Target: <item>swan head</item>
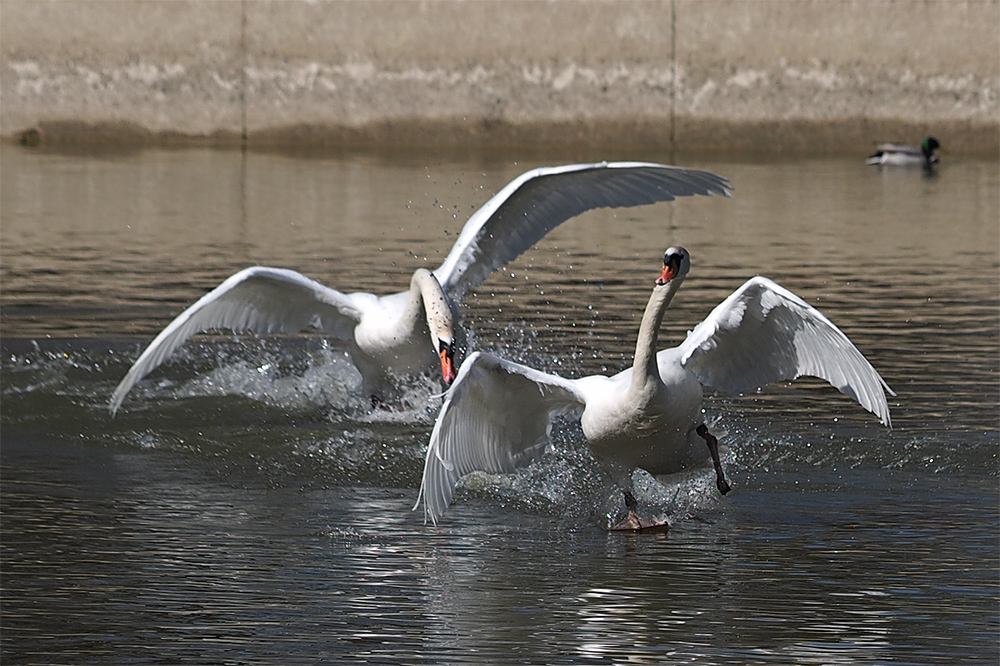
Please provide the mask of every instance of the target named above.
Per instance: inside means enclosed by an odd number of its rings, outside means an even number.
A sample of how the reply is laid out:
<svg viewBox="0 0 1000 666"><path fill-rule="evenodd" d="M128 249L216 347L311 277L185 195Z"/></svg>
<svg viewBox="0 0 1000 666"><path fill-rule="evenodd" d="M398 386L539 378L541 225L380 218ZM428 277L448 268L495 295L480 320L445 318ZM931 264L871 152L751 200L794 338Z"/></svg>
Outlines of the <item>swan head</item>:
<svg viewBox="0 0 1000 666"><path fill-rule="evenodd" d="M687 274L690 268L690 256L687 250L682 247L671 247L664 252L663 269L655 283L658 286L663 286L675 281L682 280Z"/></svg>
<svg viewBox="0 0 1000 666"><path fill-rule="evenodd" d="M454 341L450 339L446 341L443 339L439 339L439 354L441 365L442 376L446 385L450 386L456 377L456 373L454 361Z"/></svg>

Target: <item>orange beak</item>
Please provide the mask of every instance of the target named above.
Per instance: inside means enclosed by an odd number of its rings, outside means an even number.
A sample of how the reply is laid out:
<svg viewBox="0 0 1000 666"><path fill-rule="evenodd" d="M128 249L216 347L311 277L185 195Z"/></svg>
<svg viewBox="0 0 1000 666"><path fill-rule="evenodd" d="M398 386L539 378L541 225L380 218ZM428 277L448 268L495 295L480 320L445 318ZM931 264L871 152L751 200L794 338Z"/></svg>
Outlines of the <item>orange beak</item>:
<svg viewBox="0 0 1000 666"><path fill-rule="evenodd" d="M674 269L669 265L665 265L660 275L656 280L655 284L661 286L667 284L675 275Z"/></svg>
<svg viewBox="0 0 1000 666"><path fill-rule="evenodd" d="M440 352L440 356L442 373L443 378L446 385L450 386L456 377L453 361L453 355L449 347L443 347Z"/></svg>

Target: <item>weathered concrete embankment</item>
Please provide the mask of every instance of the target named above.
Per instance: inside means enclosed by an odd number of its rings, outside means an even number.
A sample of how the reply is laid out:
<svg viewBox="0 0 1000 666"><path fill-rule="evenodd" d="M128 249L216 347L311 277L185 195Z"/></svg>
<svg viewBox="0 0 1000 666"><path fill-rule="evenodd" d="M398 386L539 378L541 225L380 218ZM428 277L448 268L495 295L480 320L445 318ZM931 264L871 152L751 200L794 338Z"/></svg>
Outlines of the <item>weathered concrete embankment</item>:
<svg viewBox="0 0 1000 666"><path fill-rule="evenodd" d="M7 140L276 145L370 143L417 144L516 143L580 143L655 146L678 150L831 152L864 151L878 138L915 141L933 132L954 152L997 155L1000 143L1000 0L522 0L368 0L277 0L4 0L0 5L0 133Z"/></svg>

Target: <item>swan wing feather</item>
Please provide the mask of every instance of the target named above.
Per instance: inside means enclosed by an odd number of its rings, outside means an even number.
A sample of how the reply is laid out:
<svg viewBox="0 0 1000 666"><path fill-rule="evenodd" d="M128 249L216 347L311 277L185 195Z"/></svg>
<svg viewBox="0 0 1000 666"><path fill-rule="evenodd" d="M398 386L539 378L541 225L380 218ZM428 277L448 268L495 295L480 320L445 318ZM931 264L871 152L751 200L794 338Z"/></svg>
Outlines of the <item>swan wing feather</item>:
<svg viewBox="0 0 1000 666"><path fill-rule="evenodd" d="M131 388L147 374L156 368L190 337L200 332L215 329L228 329L239 332L252 331L260 334L297 332L313 325L340 339L350 339L361 316L360 305L363 294L345 295L291 270L256 266L245 269L233 275L178 315L145 349L116 388L110 400L110 409L113 416Z"/></svg>
<svg viewBox="0 0 1000 666"><path fill-rule="evenodd" d="M425 517L435 523L450 503L458 480L470 472L504 473L529 464L544 452L550 436L551 418L554 414L583 409L583 400L574 382L481 352L475 352L464 361L440 411L431 434L420 491L414 510L423 502Z"/></svg>
<svg viewBox="0 0 1000 666"><path fill-rule="evenodd" d="M469 218L448 256L434 273L447 293L458 299L481 283L495 270L516 258L561 223L590 209L605 207L630 207L672 200L679 196L704 195L729 196L728 179L705 171L641 162L603 162L538 168L525 173L509 183Z"/></svg>
<svg viewBox="0 0 1000 666"><path fill-rule="evenodd" d="M886 394L895 395L879 374L845 334L821 313L794 294L767 278L756 277L749 280L714 309L708 317L691 332L681 346L681 363L698 377L703 385L728 393L745 392L776 381L790 380L803 375L822 378L878 417L887 426L891 426Z"/></svg>

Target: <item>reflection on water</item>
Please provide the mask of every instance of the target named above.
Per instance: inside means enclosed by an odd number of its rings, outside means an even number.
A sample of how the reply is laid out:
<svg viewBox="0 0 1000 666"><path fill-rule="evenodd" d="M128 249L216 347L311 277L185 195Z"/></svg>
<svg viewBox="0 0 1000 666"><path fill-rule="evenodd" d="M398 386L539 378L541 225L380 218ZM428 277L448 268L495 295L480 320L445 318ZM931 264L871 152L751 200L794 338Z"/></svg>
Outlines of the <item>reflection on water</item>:
<svg viewBox="0 0 1000 666"><path fill-rule="evenodd" d="M135 388L114 421L106 412L107 398L138 352L176 313L234 271L254 263L291 267L342 290L399 291L418 265L437 266L472 208L528 167L568 160L406 155L305 156L191 150L73 156L4 148L0 232L2 291L2 659L5 664L179 662L192 663L441 662L616 663L980 663L995 660L998 639L998 288L998 164L950 158L932 179L914 171L865 168L859 159L753 163L676 159L732 178L735 198L686 200L639 209L593 212L567 223L468 297L463 314L477 346L566 375L616 371L630 363L638 321L665 246L682 243L693 253L693 269L668 316L660 341L673 345L750 274L766 274L817 306L849 335L895 390L892 432L835 390L807 378L748 396L713 396L706 407L728 433L727 470L737 489L723 500L714 493L710 469L667 487L639 474L637 487L647 508L671 514L669 535L606 534L599 516L620 499L590 459L574 426L559 424L555 450L538 464L511 476L470 476L438 527L425 526L411 509L437 404L436 383L415 387L401 409L370 413L343 352L312 336L259 341L225 335L200 337ZM594 157L668 159L656 154Z"/></svg>

